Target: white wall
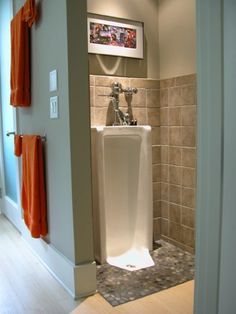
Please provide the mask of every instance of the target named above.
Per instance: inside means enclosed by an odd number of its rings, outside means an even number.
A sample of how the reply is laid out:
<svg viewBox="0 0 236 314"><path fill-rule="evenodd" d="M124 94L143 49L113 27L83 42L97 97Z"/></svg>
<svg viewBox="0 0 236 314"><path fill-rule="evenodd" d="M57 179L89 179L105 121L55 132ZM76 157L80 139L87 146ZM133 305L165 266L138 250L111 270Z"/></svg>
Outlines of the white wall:
<svg viewBox="0 0 236 314"><path fill-rule="evenodd" d="M195 6L196 0L159 0L158 14L159 24L159 49L160 79L162 79L195 73L196 71L196 27Z"/></svg>
<svg viewBox="0 0 236 314"><path fill-rule="evenodd" d="M145 55L144 60L138 60L127 58L122 58L118 70L114 73L107 71L107 73L103 70L96 56L91 55L89 59L90 61L90 74L102 74L137 77L159 78L158 40L158 0L109 0L111 1L103 0L87 0L87 6L88 12L93 13L140 21L144 22ZM102 56L100 59L107 69L111 70L116 63L117 57L112 57Z"/></svg>
<svg viewBox="0 0 236 314"><path fill-rule="evenodd" d="M105 15L142 21L144 22L145 40L145 55L144 60L140 61L126 58L121 59L118 69L114 72L112 71L117 61L117 57L100 56L100 62L96 56L90 54L90 74L100 74L143 77L161 79L184 75L191 74L196 72L196 45L195 4L196 0L114 0L110 1L100 0L87 0L88 12ZM101 63L107 68L107 72L102 68Z"/></svg>

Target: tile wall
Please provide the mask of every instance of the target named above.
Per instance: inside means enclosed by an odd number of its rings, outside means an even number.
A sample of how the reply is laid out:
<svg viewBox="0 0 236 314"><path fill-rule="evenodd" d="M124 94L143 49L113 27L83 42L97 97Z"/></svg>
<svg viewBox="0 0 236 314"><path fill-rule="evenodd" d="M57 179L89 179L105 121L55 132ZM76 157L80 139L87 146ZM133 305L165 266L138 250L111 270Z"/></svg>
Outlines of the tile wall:
<svg viewBox="0 0 236 314"><path fill-rule="evenodd" d="M160 134L161 158L161 237L190 251L194 250L195 207L196 173L196 75L189 75L160 81Z"/></svg>
<svg viewBox="0 0 236 314"><path fill-rule="evenodd" d="M143 125L147 124L152 126L153 172L153 212L154 240L161 237L190 251L194 249L194 218L195 196L195 156L196 152L195 141L196 103L195 88L195 75L184 76L161 81L157 80L100 76L94 76L90 75L90 84L91 125L112 125L114 118L114 113L112 105L108 97L100 96L109 94L111 91L110 85L115 81L120 82L123 87L138 87L138 93L131 98L120 97L120 109L125 112L128 111L130 115L138 121L138 124Z"/></svg>

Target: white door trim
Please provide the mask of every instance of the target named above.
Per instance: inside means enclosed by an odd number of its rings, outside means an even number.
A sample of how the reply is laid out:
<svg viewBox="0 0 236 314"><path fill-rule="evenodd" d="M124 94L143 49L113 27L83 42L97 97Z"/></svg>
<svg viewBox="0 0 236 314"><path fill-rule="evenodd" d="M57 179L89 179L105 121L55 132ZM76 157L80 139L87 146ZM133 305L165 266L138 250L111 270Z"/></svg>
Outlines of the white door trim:
<svg viewBox="0 0 236 314"><path fill-rule="evenodd" d="M20 175L19 171L20 167L20 162L18 158L15 158L16 174L16 184L17 198L17 202L12 201L9 197L6 196L5 185L5 180L4 163L3 154L1 154L0 161L0 172L1 176L0 181L2 189L2 198L0 201L2 203L0 203L2 211L11 222L21 231L22 229L22 214L20 196L20 179L19 175ZM17 132L17 109L12 107L13 113L12 111L13 119L13 130L7 130L9 131L13 131ZM10 18L13 18L13 2L14 1L10 0ZM6 136L6 134L2 134L2 136L0 140L0 149L3 153L3 139L2 137ZM0 119L1 117L0 126L1 131L2 129L2 115L0 111ZM12 151L13 155L14 151Z"/></svg>
<svg viewBox="0 0 236 314"><path fill-rule="evenodd" d="M21 216L21 208L19 207L17 203L16 203L7 196L5 195L3 198L3 209L4 207L3 213L19 231L22 232L23 228L23 220ZM19 210L20 212L18 212Z"/></svg>

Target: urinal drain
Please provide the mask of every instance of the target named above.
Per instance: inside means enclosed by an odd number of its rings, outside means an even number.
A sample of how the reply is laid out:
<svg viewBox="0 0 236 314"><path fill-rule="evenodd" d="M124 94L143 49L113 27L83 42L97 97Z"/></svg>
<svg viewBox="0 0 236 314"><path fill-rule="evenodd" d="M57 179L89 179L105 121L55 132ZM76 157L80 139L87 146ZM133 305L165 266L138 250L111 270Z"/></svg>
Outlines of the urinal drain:
<svg viewBox="0 0 236 314"><path fill-rule="evenodd" d="M136 268L136 266L131 264L127 264L126 267L129 268Z"/></svg>

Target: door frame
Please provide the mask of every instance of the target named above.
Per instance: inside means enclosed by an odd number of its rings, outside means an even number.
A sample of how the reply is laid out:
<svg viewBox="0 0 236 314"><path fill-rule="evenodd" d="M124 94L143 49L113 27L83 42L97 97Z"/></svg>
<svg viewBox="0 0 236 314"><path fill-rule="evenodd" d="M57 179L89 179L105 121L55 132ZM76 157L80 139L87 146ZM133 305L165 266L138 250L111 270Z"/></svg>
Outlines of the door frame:
<svg viewBox="0 0 236 314"><path fill-rule="evenodd" d="M0 160L0 185L2 189L2 197L0 200L1 211L15 226L19 231L22 231L23 225L22 217L22 213L20 197L20 162L18 158L15 158L16 172L16 186L17 198L17 202L15 202L9 198L6 194L5 185L5 179L4 160L3 153L1 153ZM12 111L14 130L7 130L11 132L13 131L17 132L17 109L14 107ZM3 152L3 137L8 135L2 133L2 113L0 109L0 129L2 134L2 138L0 135L0 151ZM11 18L13 18L13 0L11 0L10 3ZM0 91L0 97L1 95L1 89Z"/></svg>
<svg viewBox="0 0 236 314"><path fill-rule="evenodd" d="M223 72L224 68L223 63L223 0L196 0L197 18L197 56L198 120L197 133L198 131L198 138L197 181L196 233L196 260L194 314L201 314L218 313L219 285L221 242L221 236L223 189L223 185L224 121L224 77Z"/></svg>

